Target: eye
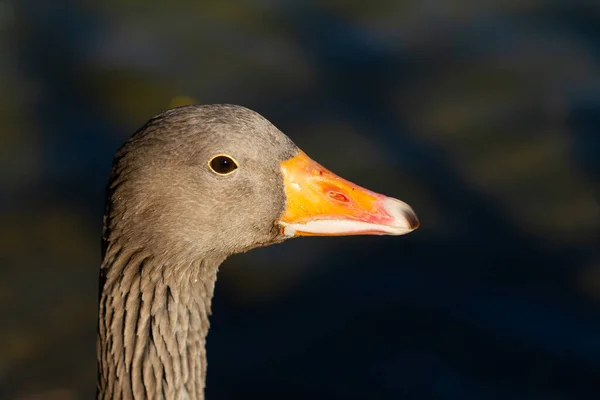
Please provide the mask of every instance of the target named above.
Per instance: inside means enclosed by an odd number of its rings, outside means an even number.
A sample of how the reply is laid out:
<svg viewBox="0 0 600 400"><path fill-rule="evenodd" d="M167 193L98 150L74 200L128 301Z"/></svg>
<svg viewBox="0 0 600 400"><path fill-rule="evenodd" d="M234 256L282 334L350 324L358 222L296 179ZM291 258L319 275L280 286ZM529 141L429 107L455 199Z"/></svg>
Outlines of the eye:
<svg viewBox="0 0 600 400"><path fill-rule="evenodd" d="M220 154L213 157L208 163L211 170L220 175L226 175L231 173L238 168L238 166L234 159L226 155Z"/></svg>

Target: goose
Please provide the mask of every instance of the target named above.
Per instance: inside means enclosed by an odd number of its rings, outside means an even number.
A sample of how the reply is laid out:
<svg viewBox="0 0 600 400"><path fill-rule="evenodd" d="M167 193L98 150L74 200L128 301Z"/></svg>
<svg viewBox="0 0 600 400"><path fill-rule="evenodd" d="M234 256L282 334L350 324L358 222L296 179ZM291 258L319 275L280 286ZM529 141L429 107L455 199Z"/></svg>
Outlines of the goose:
<svg viewBox="0 0 600 400"><path fill-rule="evenodd" d="M203 399L207 366L205 346L218 267L228 256L300 236L375 235L403 235L420 226L415 212L404 202L370 191L341 178L312 160L269 121L254 111L235 105L192 105L170 109L152 118L126 141L114 157L108 185L103 227L102 261L100 271L97 353L98 365L97 398L102 399Z"/></svg>

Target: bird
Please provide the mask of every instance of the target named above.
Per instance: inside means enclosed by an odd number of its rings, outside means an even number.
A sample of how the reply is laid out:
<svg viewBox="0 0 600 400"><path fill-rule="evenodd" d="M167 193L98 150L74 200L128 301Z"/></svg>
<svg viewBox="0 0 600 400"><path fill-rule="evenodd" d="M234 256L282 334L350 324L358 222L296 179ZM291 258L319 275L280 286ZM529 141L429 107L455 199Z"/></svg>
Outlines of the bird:
<svg viewBox="0 0 600 400"><path fill-rule="evenodd" d="M169 109L153 117L132 135L115 154L108 182L102 234L102 259L100 271L97 353L98 372L97 399L203 399L207 366L205 346L218 267L228 256L300 236L402 235L417 229L419 221L413 209L402 201L367 190L338 176L307 156L292 140L257 112L238 105L217 104L213 105L190 105Z"/></svg>

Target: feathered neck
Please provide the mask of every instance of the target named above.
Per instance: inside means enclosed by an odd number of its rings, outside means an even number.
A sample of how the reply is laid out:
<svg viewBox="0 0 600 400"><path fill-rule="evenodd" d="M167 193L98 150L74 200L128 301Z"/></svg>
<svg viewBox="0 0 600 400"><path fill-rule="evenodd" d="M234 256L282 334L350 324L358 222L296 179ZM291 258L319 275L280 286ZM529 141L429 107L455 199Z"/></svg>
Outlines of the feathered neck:
<svg viewBox="0 0 600 400"><path fill-rule="evenodd" d="M209 328L209 317L218 267L225 258L207 255L200 259L184 261L179 257L177 263L165 257L159 258L146 249L133 249L112 244L106 249L101 270L98 335L97 340L98 364L98 399L204 399L204 391L206 371L205 339Z"/></svg>

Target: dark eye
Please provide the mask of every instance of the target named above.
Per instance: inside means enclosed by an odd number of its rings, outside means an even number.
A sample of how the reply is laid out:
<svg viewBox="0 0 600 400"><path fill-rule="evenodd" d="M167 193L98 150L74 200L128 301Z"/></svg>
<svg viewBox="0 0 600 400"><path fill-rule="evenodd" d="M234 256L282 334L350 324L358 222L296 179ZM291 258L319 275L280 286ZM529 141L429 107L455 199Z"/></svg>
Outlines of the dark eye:
<svg viewBox="0 0 600 400"><path fill-rule="evenodd" d="M239 167L236 162L230 157L225 155L217 155L212 158L209 162L210 168L216 173L222 175L226 175L232 172Z"/></svg>

